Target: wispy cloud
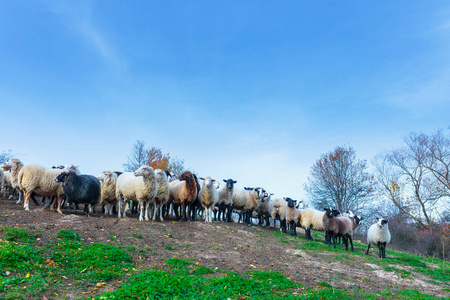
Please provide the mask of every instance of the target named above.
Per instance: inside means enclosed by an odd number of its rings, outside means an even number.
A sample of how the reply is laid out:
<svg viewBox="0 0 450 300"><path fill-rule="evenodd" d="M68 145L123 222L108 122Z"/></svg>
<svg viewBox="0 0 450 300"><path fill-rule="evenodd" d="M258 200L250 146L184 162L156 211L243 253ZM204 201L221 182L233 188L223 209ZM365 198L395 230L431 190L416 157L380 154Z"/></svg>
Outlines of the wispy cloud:
<svg viewBox="0 0 450 300"><path fill-rule="evenodd" d="M106 34L102 32L100 28L93 22L93 16L94 12L90 1L46 1L44 2L51 12L55 14L70 33L73 33L81 37L88 45L94 49L104 62L113 67L121 69L126 66L126 62L124 58L119 55L117 48L113 43L106 38Z"/></svg>

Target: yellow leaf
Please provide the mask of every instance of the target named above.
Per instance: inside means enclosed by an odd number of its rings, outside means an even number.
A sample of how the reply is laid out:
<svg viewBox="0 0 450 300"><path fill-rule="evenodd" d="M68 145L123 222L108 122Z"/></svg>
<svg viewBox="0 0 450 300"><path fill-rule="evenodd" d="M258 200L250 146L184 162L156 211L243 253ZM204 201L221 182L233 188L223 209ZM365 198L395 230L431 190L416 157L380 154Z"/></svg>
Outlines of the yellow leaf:
<svg viewBox="0 0 450 300"><path fill-rule="evenodd" d="M30 273L26 273L28 274L24 277L26 278L30 277Z"/></svg>

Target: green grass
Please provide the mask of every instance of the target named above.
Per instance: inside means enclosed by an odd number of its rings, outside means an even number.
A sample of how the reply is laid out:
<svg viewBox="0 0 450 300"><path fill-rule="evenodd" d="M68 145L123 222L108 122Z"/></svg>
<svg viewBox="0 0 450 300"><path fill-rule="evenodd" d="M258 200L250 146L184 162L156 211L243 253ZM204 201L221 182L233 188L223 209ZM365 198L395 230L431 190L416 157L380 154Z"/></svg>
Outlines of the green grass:
<svg viewBox="0 0 450 300"><path fill-rule="evenodd" d="M79 291L78 297L92 297L92 294L82 295L81 291L92 292L95 284L110 282L115 286L119 286L116 290L98 295L95 299L263 299L436 299L415 290L400 287L386 289L377 293L372 293L359 289L343 290L334 279L332 284L328 281L319 281L310 288L291 280L281 273L276 271L253 270L242 274L208 266L203 266L192 259L172 258L165 261L165 266L159 269L153 267L149 270L137 271L129 254L149 253L155 256L155 251L150 246L140 250L131 245L85 244L79 234L70 230L53 231L54 236L44 246L32 233L35 229L20 229L5 227L0 230L0 299L42 299L44 295L49 298L54 298L55 294L70 288ZM276 231L270 233L287 248L299 249L315 256L326 254L330 259L344 263L352 263L351 267L361 268L365 263L369 263L386 272L394 272L402 278L409 278L418 273L428 276L431 283L436 285L436 290L449 291L450 271L450 264L434 258L426 258L394 251L388 250L386 259L379 259L375 253L368 256L360 249L365 247L359 243L355 252L347 251L340 245L335 249L324 244L318 234L315 242L308 242L301 236L294 237ZM112 231L109 236L115 241L118 237ZM174 246L169 244L164 247L168 250L175 250ZM65 298L57 295L56 299ZM298 260L302 255L296 255Z"/></svg>
<svg viewBox="0 0 450 300"><path fill-rule="evenodd" d="M82 286L86 284L92 284L97 282L123 278L127 271L133 268L133 264L129 255L123 250L117 247L101 244L83 245L78 234L69 230L62 230L56 233L57 239L42 246L37 245L35 237L26 230L6 227L2 228L4 241L0 242L0 268L1 272L0 283L0 299L18 299L41 298L43 294L54 294L61 286L71 282L76 285Z"/></svg>

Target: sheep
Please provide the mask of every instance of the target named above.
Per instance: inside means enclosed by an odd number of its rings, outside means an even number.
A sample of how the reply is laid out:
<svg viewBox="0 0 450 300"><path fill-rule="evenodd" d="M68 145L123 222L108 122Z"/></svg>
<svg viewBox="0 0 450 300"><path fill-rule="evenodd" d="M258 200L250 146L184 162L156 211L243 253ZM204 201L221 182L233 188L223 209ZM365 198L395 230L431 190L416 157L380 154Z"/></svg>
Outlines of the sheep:
<svg viewBox="0 0 450 300"><path fill-rule="evenodd" d="M296 235L296 224L300 211L297 209L296 204L297 200L293 200L292 198L288 197L284 198L283 199L287 202L286 213L286 224L290 226L291 235Z"/></svg>
<svg viewBox="0 0 450 300"><path fill-rule="evenodd" d="M227 180L223 179L223 180L226 184L223 188L218 191L219 197L219 199L216 205L217 205L219 209L218 215L218 219L220 222L220 217L222 213L222 220L224 221L231 222L232 205L233 197L234 186L237 182L236 180L230 179ZM225 210L226 212L226 219L225 216Z"/></svg>
<svg viewBox="0 0 450 300"><path fill-rule="evenodd" d="M170 183L170 197L173 202L174 211L177 219L181 219L178 215L178 209L181 205L182 211L181 221L187 221L186 208L190 206L192 202L196 199L198 195L198 191L196 182L193 174L189 171L184 171L180 176L178 181L176 180ZM189 215L190 219L192 217Z"/></svg>
<svg viewBox="0 0 450 300"><path fill-rule="evenodd" d="M20 190L18 180L20 170L24 167L24 165L20 160L16 158L11 158L13 159L10 159L6 165L6 166L11 168L11 182L12 188L18 191L19 195L17 202L18 205L20 203L22 198L23 198L22 192ZM14 198L10 194L10 199ZM13 191L12 195L15 193Z"/></svg>
<svg viewBox="0 0 450 300"><path fill-rule="evenodd" d="M103 171L101 175L98 178L101 184L101 195L100 199L99 204L105 206L105 214L113 215L113 207L118 204L118 200L116 197L116 187L117 177L116 173L109 171Z"/></svg>
<svg viewBox="0 0 450 300"><path fill-rule="evenodd" d="M280 231L286 233L286 212L287 204L285 200L281 199L277 198L279 199L274 199L270 202L269 206L270 214L274 222L274 229L276 226L276 220L280 220Z"/></svg>
<svg viewBox="0 0 450 300"><path fill-rule="evenodd" d="M29 211L29 199L32 198L34 193L43 196L57 196L58 202L57 212L62 214L61 208L62 198L64 194L62 184L55 182L55 178L61 173L65 171L73 172L79 174L77 167L68 164L64 170L47 168L34 164L33 164L22 167L18 175L18 181L19 189L22 190L25 195L24 204L24 209ZM53 210L52 202L50 209Z"/></svg>
<svg viewBox="0 0 450 300"><path fill-rule="evenodd" d="M265 226L270 226L269 218L270 214L270 210L269 207L273 193L269 193L263 190L263 196L260 203L255 210L256 213L259 220L258 224L262 226L263 224L263 220L265 220Z"/></svg>
<svg viewBox="0 0 450 300"><path fill-rule="evenodd" d="M385 250L386 248L386 244L390 243L391 235L388 226L388 220L383 218L379 218L378 222L370 226L367 233L367 239L368 247L366 253L368 256L371 243L372 244L376 244L379 249L379 258L386 258Z"/></svg>
<svg viewBox="0 0 450 300"><path fill-rule="evenodd" d="M323 220L324 212L315 209L309 208L301 211L298 216L296 225L303 228L305 231L305 238L309 241L313 241L313 238L311 234L311 228L315 231L324 231L324 227Z"/></svg>
<svg viewBox="0 0 450 300"><path fill-rule="evenodd" d="M324 208L325 212L323 216L323 225L325 232L325 241L329 247L330 245L331 247L331 239L333 239L334 248L336 248L336 239L339 233L340 228L344 226L346 226L342 224L342 220L340 220L336 218L340 213L341 212L336 209L326 208ZM351 221L347 218L349 222L349 224L351 228L350 222Z"/></svg>
<svg viewBox="0 0 450 300"><path fill-rule="evenodd" d="M153 168L147 165L143 165L133 173L131 172L125 172L119 176L116 185L116 197L119 202L119 207L118 218L126 217L125 209L124 209L130 200L136 200L140 205L140 210L139 221L149 220L148 211L149 203L154 201L157 194L157 185L155 173Z"/></svg>
<svg viewBox="0 0 450 300"><path fill-rule="evenodd" d="M166 171L164 171L160 169L156 169L155 172L157 184L157 194L154 201L154 211L152 220L155 221L157 212L159 210L160 221L164 221L163 216L163 207L168 204L170 196L170 188L168 178Z"/></svg>
<svg viewBox="0 0 450 300"><path fill-rule="evenodd" d="M11 173L8 169L8 171L4 172L4 176L3 193L3 198L6 198L6 192L7 188L9 190L9 194L12 195L13 191L11 180Z"/></svg>
<svg viewBox="0 0 450 300"><path fill-rule="evenodd" d="M201 180L203 180L202 186L199 195L200 202L205 211L205 222L213 223L212 222L212 210L214 206L215 206L219 199L219 194L215 185L214 184L215 180L210 177L208 177L204 178L200 177Z"/></svg>
<svg viewBox="0 0 450 300"><path fill-rule="evenodd" d="M193 175L197 191L197 195L194 201L189 204L188 207L188 212L191 219L192 220L196 221L197 211L201 209L202 209L202 205L201 205L199 197L199 193L201 188L197 177L194 173ZM217 184L218 182L217 181L213 183L216 187L217 189Z"/></svg>
<svg viewBox="0 0 450 300"><path fill-rule="evenodd" d="M245 221L250 227L251 223L251 213L259 204L263 195L261 188L244 188L244 190L240 189L235 189L233 195L232 202L232 206L234 209L238 209L243 210L246 216Z"/></svg>
<svg viewBox="0 0 450 300"><path fill-rule="evenodd" d="M347 210L346 212L342 214L343 217L347 217L351 220L352 224L352 230L354 231L359 225L364 218L362 216L356 215L351 211ZM341 237L339 237L338 243L341 243ZM344 244L345 246L345 242L344 240Z"/></svg>
<svg viewBox="0 0 450 300"><path fill-rule="evenodd" d="M63 190L68 202L74 205L74 214L76 214L76 205L81 203L88 204L88 210L87 215L92 212L92 207L100 202L101 194L101 185L99 180L97 177L90 175L79 175L74 172L62 172L56 177L55 182L62 183Z"/></svg>

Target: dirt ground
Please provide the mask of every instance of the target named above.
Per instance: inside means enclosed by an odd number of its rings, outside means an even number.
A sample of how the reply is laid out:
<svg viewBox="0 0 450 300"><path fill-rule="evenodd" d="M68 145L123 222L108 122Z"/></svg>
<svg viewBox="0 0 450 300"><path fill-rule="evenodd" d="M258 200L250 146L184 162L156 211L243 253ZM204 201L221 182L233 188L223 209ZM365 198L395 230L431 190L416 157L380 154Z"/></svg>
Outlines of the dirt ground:
<svg viewBox="0 0 450 300"><path fill-rule="evenodd" d="M38 231L39 243L44 244L50 238L54 238L59 230L68 229L78 232L84 243L100 242L118 246L133 246L139 249L152 249L144 254L139 251L131 251L137 269L147 269L164 265L166 259L175 257L188 258L205 266L235 271L242 274L251 270L277 270L291 279L312 287L317 287L317 283L324 281L340 289L361 289L375 293L383 291L386 287L413 288L428 294L438 296L450 296L442 294L442 286L437 286L427 282L431 278L418 274L408 278L401 278L393 272L387 272L378 266L371 264L357 256L350 255L351 259L334 260L335 252L307 252L295 249L295 243L305 243L303 230L298 230L298 238L274 233L274 229L262 227L256 225L250 226L234 223L214 222L210 224L200 221L181 222L172 220L139 222L137 216L129 216L120 220L115 216L104 216L100 213L88 217L79 211L74 216L72 211L63 209L63 216L42 206L37 207L30 202L30 211L24 211L22 205L17 205L13 200L1 199L0 226L31 228ZM355 251L362 252L366 250L356 247ZM114 289L114 286L108 286L104 289ZM389 248L387 254L389 258Z"/></svg>

